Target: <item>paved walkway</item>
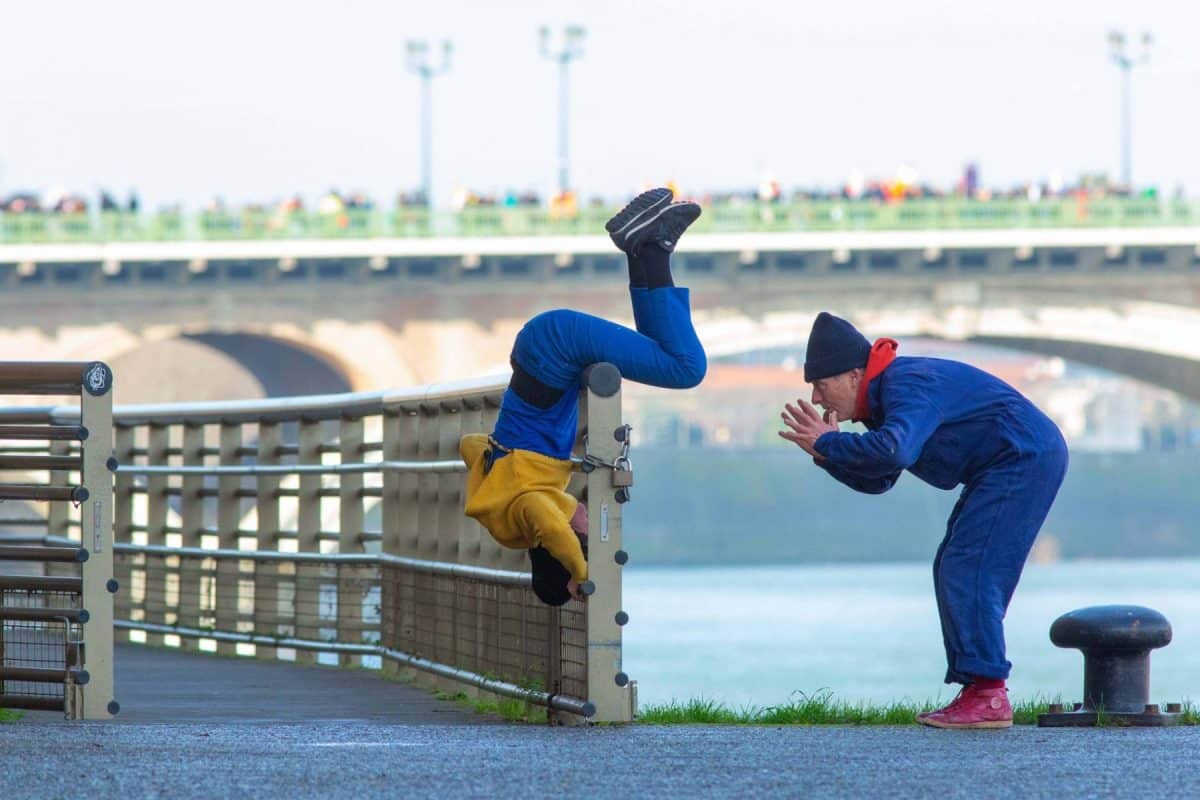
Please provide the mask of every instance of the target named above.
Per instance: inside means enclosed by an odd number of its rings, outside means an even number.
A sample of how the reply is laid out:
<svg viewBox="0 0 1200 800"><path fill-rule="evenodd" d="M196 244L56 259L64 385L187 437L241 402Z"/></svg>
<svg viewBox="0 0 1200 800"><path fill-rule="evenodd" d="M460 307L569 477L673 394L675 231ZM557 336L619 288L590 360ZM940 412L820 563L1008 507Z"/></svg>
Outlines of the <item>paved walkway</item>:
<svg viewBox="0 0 1200 800"><path fill-rule="evenodd" d="M369 672L255 662L123 646L118 651L120 722L66 723L59 714L31 713L15 724L0 726L0 798L85 797L89 799L170 797L325 798L538 798L571 795L589 798L672 797L924 797L949 798L1200 797L1200 728L1121 730L1038 729L1026 726L998 732L948 732L915 727L811 727L634 726L581 729L504 724L482 719L409 686L382 681Z"/></svg>
<svg viewBox="0 0 1200 800"><path fill-rule="evenodd" d="M115 721L123 723L154 722L310 722L316 720L352 720L423 724L476 723L481 719L455 703L435 699L429 692L409 685L383 680L374 671L294 664L181 652L171 649L126 645L115 648L116 697L122 708Z"/></svg>

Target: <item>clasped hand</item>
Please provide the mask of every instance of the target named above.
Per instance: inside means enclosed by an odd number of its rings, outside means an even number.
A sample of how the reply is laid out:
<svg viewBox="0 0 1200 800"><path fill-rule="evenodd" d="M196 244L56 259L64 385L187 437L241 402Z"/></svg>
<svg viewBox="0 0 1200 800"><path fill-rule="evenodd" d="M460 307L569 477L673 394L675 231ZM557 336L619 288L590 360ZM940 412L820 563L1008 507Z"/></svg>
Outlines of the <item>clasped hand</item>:
<svg viewBox="0 0 1200 800"><path fill-rule="evenodd" d="M815 441L825 433L839 431L837 411L831 409L822 414L811 404L802 399L797 399L796 404L785 404L785 410L780 416L789 430L779 431L779 436L794 443L816 459L824 459L815 448Z"/></svg>

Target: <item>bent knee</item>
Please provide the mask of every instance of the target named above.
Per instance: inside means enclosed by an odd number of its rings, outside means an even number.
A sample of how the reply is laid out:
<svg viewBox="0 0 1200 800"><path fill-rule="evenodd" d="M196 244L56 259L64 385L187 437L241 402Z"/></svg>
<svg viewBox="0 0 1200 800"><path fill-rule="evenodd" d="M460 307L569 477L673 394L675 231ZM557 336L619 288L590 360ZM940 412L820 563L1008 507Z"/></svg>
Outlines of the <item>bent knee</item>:
<svg viewBox="0 0 1200 800"><path fill-rule="evenodd" d="M529 319L518 333L516 342L520 343L532 338L540 339L553 332L560 331L572 315L576 313L569 309L554 309L537 314Z"/></svg>
<svg viewBox="0 0 1200 800"><path fill-rule="evenodd" d="M690 389L699 385L706 375L707 365L706 357L702 354L696 356L689 356L677 360L677 367L673 372L669 388L678 389Z"/></svg>
<svg viewBox="0 0 1200 800"><path fill-rule="evenodd" d="M702 382L706 375L707 369L707 362L706 357L702 352L686 360L685 367L682 377L684 382L681 388L688 389L696 387Z"/></svg>

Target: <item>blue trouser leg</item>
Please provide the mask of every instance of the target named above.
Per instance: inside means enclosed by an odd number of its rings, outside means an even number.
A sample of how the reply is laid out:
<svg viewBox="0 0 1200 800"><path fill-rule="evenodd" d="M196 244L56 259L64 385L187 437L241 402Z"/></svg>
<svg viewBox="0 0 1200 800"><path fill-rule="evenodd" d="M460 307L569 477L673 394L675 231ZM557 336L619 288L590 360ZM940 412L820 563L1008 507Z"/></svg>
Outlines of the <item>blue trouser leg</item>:
<svg viewBox="0 0 1200 800"><path fill-rule="evenodd" d="M688 289L679 287L665 287L651 290L632 289L631 294L637 331L584 313L565 309L543 313L529 321L518 336L513 354L520 365L549 386L566 389L576 386L582 370L591 364L606 361L615 364L625 378L641 383L669 388L691 388L702 380L706 370L706 358L691 321Z"/></svg>
<svg viewBox="0 0 1200 800"><path fill-rule="evenodd" d="M935 594L944 646L948 666L953 664L956 653L962 651L956 640L957 630L951 620L945 589L941 575L941 565L946 548L956 524L968 493L965 489L955 505L947 523L946 533L937 550L933 564L933 575ZM948 672L946 682L954 681Z"/></svg>
<svg viewBox="0 0 1200 800"><path fill-rule="evenodd" d="M1047 515L1065 473L1066 454L1059 450L1021 457L991 469L965 489L951 517L947 533L935 559L935 585L948 663L946 682L970 683L973 675L1006 680L1013 666L1005 657L1003 620L1031 547Z"/></svg>

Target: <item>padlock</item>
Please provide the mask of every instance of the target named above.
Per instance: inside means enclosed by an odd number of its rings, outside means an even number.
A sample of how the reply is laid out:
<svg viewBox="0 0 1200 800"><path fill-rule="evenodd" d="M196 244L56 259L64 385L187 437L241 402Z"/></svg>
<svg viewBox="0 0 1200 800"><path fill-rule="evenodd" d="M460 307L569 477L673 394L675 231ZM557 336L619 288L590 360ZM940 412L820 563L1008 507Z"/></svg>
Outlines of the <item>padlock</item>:
<svg viewBox="0 0 1200 800"><path fill-rule="evenodd" d="M633 472L630 470L614 469L612 472L612 487L617 488L626 488L633 486Z"/></svg>

